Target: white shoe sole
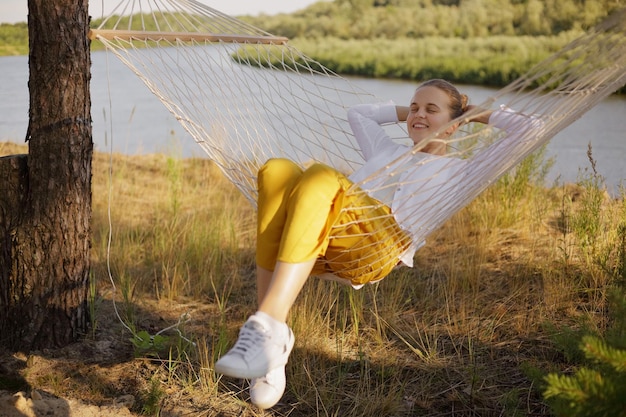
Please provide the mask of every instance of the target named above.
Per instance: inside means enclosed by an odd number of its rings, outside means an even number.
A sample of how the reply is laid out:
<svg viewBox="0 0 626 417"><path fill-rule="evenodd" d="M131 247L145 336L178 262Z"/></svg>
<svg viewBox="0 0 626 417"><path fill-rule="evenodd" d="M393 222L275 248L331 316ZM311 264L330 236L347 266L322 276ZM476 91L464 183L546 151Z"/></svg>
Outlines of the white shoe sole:
<svg viewBox="0 0 626 417"><path fill-rule="evenodd" d="M264 377L253 379L250 384L250 400L253 404L262 409L267 409L272 407L277 404L282 397L285 391L286 385L285 367L283 366L271 371L266 375Z"/></svg>

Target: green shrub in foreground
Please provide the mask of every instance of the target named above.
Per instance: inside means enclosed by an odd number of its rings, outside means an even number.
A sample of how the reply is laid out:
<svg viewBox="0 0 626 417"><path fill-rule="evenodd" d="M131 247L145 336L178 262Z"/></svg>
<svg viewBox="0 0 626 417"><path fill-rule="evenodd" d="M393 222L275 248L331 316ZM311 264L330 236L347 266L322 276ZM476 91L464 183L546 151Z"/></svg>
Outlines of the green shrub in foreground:
<svg viewBox="0 0 626 417"><path fill-rule="evenodd" d="M626 267L626 212L623 208L617 215L618 226L607 226L602 208L603 198L602 176L597 175L590 148L588 152L592 167L592 172L579 180L582 191L578 208L572 216L571 229L581 247L583 262L591 273L592 279L579 279L577 285L590 299L607 299L606 313L608 326L604 329L578 331L566 328L555 341L564 353L567 360L577 365L576 371L569 375L550 373L545 379L547 386L544 392L544 397L557 416L578 417L602 416L607 417L626 416L626 289L624 282ZM606 245L602 241L611 243Z"/></svg>
<svg viewBox="0 0 626 417"><path fill-rule="evenodd" d="M626 350L613 347L599 337L587 335L583 338L581 348L588 360L592 361L592 365L578 369L575 374L569 376L552 373L545 378L548 386L544 394L557 416L580 417L595 416L616 417L626 415Z"/></svg>

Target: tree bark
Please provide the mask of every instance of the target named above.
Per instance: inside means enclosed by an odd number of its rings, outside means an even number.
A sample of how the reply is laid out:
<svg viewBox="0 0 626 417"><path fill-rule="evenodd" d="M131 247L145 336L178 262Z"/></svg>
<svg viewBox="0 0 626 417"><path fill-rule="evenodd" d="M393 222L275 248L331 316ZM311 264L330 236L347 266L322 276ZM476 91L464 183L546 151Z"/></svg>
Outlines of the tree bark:
<svg viewBox="0 0 626 417"><path fill-rule="evenodd" d="M3 324L9 316L13 305L14 283L12 273L13 245L16 228L20 223L22 214L24 210L27 193L28 180L27 161L27 155L13 155L0 158L0 178L4 179L0 183L0 309L0 314ZM5 328L0 322L1 329ZM0 330L0 335L5 333Z"/></svg>
<svg viewBox="0 0 626 417"><path fill-rule="evenodd" d="M0 313L7 315L0 320L0 343L11 348L25 350L58 347L71 343L87 331L89 321L87 299L90 268L91 170L93 147L91 121L90 82L89 17L87 0L28 0L29 52L29 76L30 105L27 138L29 144L27 196L20 222L11 233L11 284L3 287L9 289L8 294L2 294Z"/></svg>

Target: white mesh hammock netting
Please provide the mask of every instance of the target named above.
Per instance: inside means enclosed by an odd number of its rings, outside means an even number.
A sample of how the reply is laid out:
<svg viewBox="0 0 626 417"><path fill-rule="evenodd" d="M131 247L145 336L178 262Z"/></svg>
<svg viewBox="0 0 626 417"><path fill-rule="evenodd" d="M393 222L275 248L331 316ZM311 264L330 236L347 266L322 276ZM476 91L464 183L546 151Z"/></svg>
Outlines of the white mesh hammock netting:
<svg viewBox="0 0 626 417"><path fill-rule="evenodd" d="M283 38L274 36L193 0L123 0L98 28L91 31L90 38L101 42L136 74L180 122L198 144L252 203L256 204L256 179L258 168L270 158L285 157L303 165L314 161L325 163L349 175L365 162L347 121L347 109L355 104L385 101L368 93L299 52ZM403 209L393 215L402 217L402 225L413 241L396 250L400 252L416 248L430 233L502 175L599 102L626 83L626 13L626 8L614 14L585 35L574 41L477 107L486 108L503 105L525 115L535 115L541 122L524 127L514 140L501 140L504 134L490 125L469 124L448 141L449 155L424 159L419 147L414 147L374 174L356 183L348 193L360 193L365 184L371 194L378 187L410 186L411 194L395 204ZM406 143L407 135L402 123L384 126L392 140ZM407 90L407 101L407 105L412 92Z"/></svg>

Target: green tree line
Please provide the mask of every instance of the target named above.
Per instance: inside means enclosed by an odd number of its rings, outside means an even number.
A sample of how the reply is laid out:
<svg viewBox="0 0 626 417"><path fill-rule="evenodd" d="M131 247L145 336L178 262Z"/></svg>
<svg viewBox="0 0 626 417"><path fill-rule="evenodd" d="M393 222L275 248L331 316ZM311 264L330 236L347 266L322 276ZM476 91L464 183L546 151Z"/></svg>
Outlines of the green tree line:
<svg viewBox="0 0 626 417"><path fill-rule="evenodd" d="M15 55L24 55L28 54L28 28L26 22L20 22L22 23L10 24L4 23L0 24L0 56Z"/></svg>
<svg viewBox="0 0 626 417"><path fill-rule="evenodd" d="M520 36L550 36L573 30L586 30L615 10L624 6L623 1L616 0L408 0L337 0L317 2L300 11L289 14L246 16L241 18L274 34L291 38L314 38L333 37L341 39L353 39L445 37L481 37L493 35Z"/></svg>
<svg viewBox="0 0 626 417"><path fill-rule="evenodd" d="M418 80L434 77L445 78L453 82L479 85L504 86L524 73L534 65L592 27L612 12L625 5L622 0L341 0L317 2L302 10L289 14L246 16L240 18L275 35L288 37L298 49L332 71L347 75Z"/></svg>
<svg viewBox="0 0 626 417"><path fill-rule="evenodd" d="M324 38L322 43L312 39L297 39L293 41L294 45L324 66L340 74L378 78L417 80L432 78L444 78L458 83L494 86L507 85L529 70L533 65L557 51L576 36L571 31L555 36L501 36L479 37L467 39L455 38L431 37L415 39L405 38L400 39L342 40L335 38Z"/></svg>
<svg viewBox="0 0 626 417"><path fill-rule="evenodd" d="M335 0L317 2L299 11L288 14L250 16L239 16L243 20L276 35L289 37L292 44L306 54L331 70L341 74L357 76L417 80L434 77L446 78L454 82L479 85L503 86L515 79L539 61L560 48L618 8L624 6L622 0ZM28 54L28 29L25 23L0 25L0 55ZM97 27L101 21L96 19L91 25ZM98 48L99 44L95 42L92 48Z"/></svg>

